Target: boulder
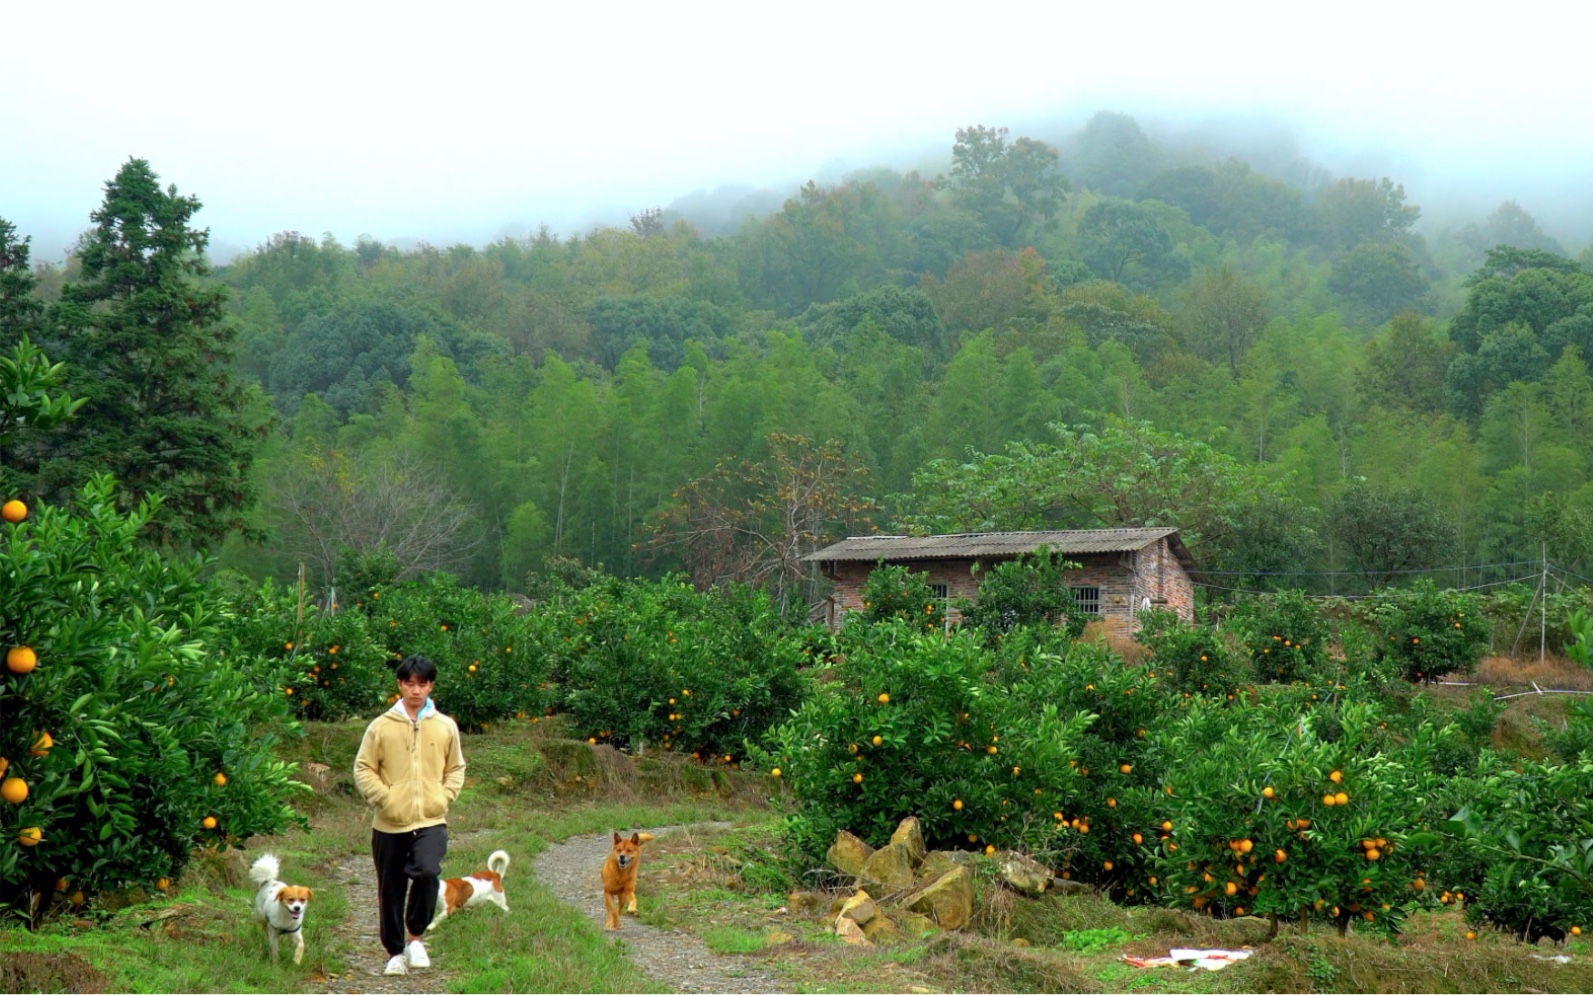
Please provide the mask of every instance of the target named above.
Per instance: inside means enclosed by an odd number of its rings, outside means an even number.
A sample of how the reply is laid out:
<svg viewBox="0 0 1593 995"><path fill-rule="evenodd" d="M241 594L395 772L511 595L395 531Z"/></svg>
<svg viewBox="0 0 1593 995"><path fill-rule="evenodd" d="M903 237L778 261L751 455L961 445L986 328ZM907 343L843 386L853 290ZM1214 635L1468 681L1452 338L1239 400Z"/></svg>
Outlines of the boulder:
<svg viewBox="0 0 1593 995"><path fill-rule="evenodd" d="M926 847L918 818L914 815L902 820L889 839L892 844L900 843L906 847L913 863L916 867L923 859L926 853Z"/></svg>
<svg viewBox="0 0 1593 995"><path fill-rule="evenodd" d="M856 877L861 875L864 864L876 852L866 842L845 830L840 830L826 855L829 864L846 874Z"/></svg>
<svg viewBox="0 0 1593 995"><path fill-rule="evenodd" d="M1043 894L1050 883L1053 875L1050 869L1045 867L1026 855L1013 851L1003 851L996 856L999 874L1003 882L1015 890L1031 897L1038 897Z"/></svg>
<svg viewBox="0 0 1593 995"><path fill-rule="evenodd" d="M957 866L943 874L930 884L908 897L906 904L907 910L925 915L941 929L954 930L967 925L971 918L974 898L973 875L967 867Z"/></svg>
<svg viewBox="0 0 1593 995"><path fill-rule="evenodd" d="M931 882L956 866L972 867L976 861L975 855L967 851L943 851L937 850L927 852L918 867L916 877L921 884Z"/></svg>
<svg viewBox="0 0 1593 995"><path fill-rule="evenodd" d="M862 926L864 934L871 942L878 944L894 942L903 938L895 924L889 917L879 914Z"/></svg>
<svg viewBox="0 0 1593 995"><path fill-rule="evenodd" d="M926 916L918 913L909 913L905 917L901 927L910 935L921 938L939 930L936 924Z"/></svg>
<svg viewBox="0 0 1593 995"><path fill-rule="evenodd" d="M877 916L877 908L872 899L866 891L859 889L854 895L844 901L837 915L842 918L849 918L861 925L865 925Z"/></svg>
<svg viewBox="0 0 1593 995"><path fill-rule="evenodd" d="M862 928L857 922L847 918L839 918L836 923L836 934L843 942L853 945L871 945Z"/></svg>
<svg viewBox="0 0 1593 995"><path fill-rule="evenodd" d="M915 883L913 862L908 848L902 843L891 843L870 855L863 865L859 876L862 880L876 884L881 892L904 891L913 887Z"/></svg>

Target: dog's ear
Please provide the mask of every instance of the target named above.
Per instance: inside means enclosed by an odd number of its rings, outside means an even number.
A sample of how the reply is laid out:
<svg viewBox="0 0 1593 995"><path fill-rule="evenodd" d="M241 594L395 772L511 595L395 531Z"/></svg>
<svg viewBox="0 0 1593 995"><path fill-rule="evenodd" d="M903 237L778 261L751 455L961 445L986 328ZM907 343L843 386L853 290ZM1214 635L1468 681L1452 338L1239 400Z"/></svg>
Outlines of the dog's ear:
<svg viewBox="0 0 1593 995"><path fill-rule="evenodd" d="M307 887L304 890L304 898L307 902L313 898L313 890Z"/></svg>
<svg viewBox="0 0 1593 995"><path fill-rule="evenodd" d="M633 844L640 845L641 842L639 833L633 832L630 840Z"/></svg>
<svg viewBox="0 0 1593 995"><path fill-rule="evenodd" d="M273 896L273 901L282 902L284 893L288 890L286 885L278 889Z"/></svg>
<svg viewBox="0 0 1593 995"><path fill-rule="evenodd" d="M613 836L613 843L618 844L621 840L621 835L616 831L614 831Z"/></svg>

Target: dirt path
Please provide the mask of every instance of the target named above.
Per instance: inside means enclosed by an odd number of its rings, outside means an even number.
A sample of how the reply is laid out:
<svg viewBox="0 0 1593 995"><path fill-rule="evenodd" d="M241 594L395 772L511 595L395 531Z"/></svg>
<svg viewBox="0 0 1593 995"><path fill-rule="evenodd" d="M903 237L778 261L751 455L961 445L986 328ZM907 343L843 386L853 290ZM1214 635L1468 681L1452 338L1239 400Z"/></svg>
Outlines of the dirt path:
<svg viewBox="0 0 1593 995"><path fill-rule="evenodd" d="M333 932L349 949L349 968L341 975L327 975L321 990L330 993L375 993L387 995L446 991L448 975L435 967L403 976L387 976L383 974L388 957L381 945L378 928L378 915L375 873L370 856L363 854L343 858L337 866L338 881L346 890L347 914Z"/></svg>
<svg viewBox="0 0 1593 995"><path fill-rule="evenodd" d="M774 993L791 992L789 984L763 972L749 959L714 953L695 937L680 932L649 927L626 915L621 932L610 935L623 944L631 961L667 990L683 992ZM601 928L604 917L602 892L598 871L611 848L613 836L606 834L573 837L549 847L534 861L534 873L559 899L577 907ZM728 823L710 823L691 826L673 826L650 829L656 837L699 829L730 827Z"/></svg>

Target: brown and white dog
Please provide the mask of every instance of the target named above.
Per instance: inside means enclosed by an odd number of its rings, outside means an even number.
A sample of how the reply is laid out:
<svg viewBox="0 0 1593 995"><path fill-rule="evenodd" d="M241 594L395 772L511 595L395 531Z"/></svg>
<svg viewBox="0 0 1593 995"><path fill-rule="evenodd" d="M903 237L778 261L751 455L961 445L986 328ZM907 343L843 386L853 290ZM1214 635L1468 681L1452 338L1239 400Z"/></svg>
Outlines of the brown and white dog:
<svg viewBox="0 0 1593 995"><path fill-rule="evenodd" d="M446 917L469 907L489 903L497 905L504 912L509 912L502 881L510 863L510 858L506 851L496 850L488 858L488 869L474 872L464 877L443 879L439 881L439 894L434 918L427 931L433 929Z"/></svg>
<svg viewBox="0 0 1593 995"><path fill-rule="evenodd" d="M280 937L290 936L294 946L293 963L300 964L304 950L302 928L307 905L312 896L312 890L307 887L287 885L278 879L280 871L278 857L265 853L252 864L249 877L260 885L255 898L255 919L260 922L267 938L272 959L278 959Z"/></svg>
<svg viewBox="0 0 1593 995"><path fill-rule="evenodd" d="M637 911L635 889L641 854L640 846L654 838L651 833L634 833L627 839L614 831L612 848L601 869L604 898L606 930L618 930L621 926L621 908L633 914Z"/></svg>

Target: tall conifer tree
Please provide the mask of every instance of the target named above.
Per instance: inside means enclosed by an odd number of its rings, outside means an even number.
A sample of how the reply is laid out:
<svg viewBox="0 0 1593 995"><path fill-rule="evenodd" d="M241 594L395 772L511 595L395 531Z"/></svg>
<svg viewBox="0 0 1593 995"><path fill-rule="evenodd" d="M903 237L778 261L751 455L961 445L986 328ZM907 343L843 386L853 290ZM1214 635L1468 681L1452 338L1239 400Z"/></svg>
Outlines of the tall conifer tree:
<svg viewBox="0 0 1593 995"><path fill-rule="evenodd" d="M67 362L73 393L85 400L84 407L35 457L40 493L74 488L96 472L112 472L127 505L156 493L164 500L150 539L164 544L191 546L217 541L230 531L248 532L242 513L254 503L256 489L248 471L269 424L247 388L232 378L230 364L235 330L223 319L226 290L198 282L209 270L203 255L210 233L189 226L201 203L193 196L179 196L174 185L163 190L146 160L130 159L106 186L104 205L90 216L94 224L80 242L81 280L67 285L53 314L54 352Z"/></svg>

